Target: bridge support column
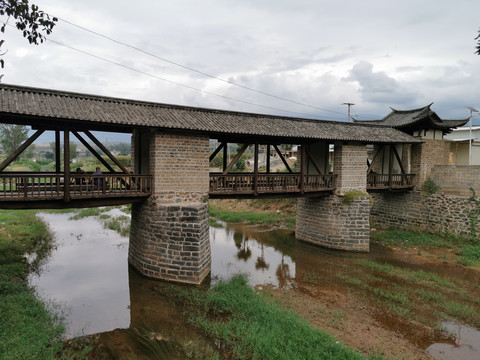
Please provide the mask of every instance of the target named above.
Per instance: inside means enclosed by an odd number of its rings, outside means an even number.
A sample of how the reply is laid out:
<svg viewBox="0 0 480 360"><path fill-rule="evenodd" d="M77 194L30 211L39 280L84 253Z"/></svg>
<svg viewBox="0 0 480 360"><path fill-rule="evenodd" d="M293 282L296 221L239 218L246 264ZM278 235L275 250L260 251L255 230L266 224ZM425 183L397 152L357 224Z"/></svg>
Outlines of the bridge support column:
<svg viewBox="0 0 480 360"><path fill-rule="evenodd" d="M365 145L357 144L335 144L333 173L337 174L336 193L332 195L299 199L297 205L296 238L303 241L330 248L353 251L369 251L369 237L370 233L369 216L370 197L366 193L367 150Z"/></svg>
<svg viewBox="0 0 480 360"><path fill-rule="evenodd" d="M208 207L209 163L209 140L207 136L176 134L158 132L150 134L148 141L149 170L153 177L153 194L144 203L132 205L132 218L129 249L129 263L143 275L153 278L185 283L199 284L210 272L211 258L209 238ZM146 134L142 134L142 143Z"/></svg>

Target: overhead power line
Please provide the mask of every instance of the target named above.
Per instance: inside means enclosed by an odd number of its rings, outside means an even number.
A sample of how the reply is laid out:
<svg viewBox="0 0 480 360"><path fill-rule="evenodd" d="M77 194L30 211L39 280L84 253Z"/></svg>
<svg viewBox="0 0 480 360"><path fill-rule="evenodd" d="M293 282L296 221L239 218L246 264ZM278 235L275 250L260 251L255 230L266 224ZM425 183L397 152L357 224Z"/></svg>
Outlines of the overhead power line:
<svg viewBox="0 0 480 360"><path fill-rule="evenodd" d="M234 86L250 91L254 92L280 100L322 111L334 113L343 115L343 113L311 105L297 101L285 98L277 95L271 94L261 90L256 89L228 80L215 76L188 66L184 65L154 54L144 50L138 47L128 44L98 32L76 24L62 18L58 17L58 19L70 25L91 33L97 36L104 38L108 40L126 47L130 48L154 58L182 68L202 75L228 84Z"/></svg>
<svg viewBox="0 0 480 360"><path fill-rule="evenodd" d="M229 100L245 104L259 107L282 112L310 117L315 117L319 120L319 117L315 115L302 113L268 106L254 103L238 99L204 90L188 85L183 84L140 70L106 58L91 53L74 47L48 38L46 42L51 42L57 45L62 46L97 59L108 62L109 63L132 71L148 76L173 84L179 86L211 95L223 98Z"/></svg>

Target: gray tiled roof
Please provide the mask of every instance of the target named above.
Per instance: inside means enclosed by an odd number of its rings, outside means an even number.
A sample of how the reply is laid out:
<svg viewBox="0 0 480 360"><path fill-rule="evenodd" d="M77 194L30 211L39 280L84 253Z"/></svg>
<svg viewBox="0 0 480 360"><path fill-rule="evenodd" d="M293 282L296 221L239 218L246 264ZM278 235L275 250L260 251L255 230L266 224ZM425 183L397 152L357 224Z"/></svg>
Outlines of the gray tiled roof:
<svg viewBox="0 0 480 360"><path fill-rule="evenodd" d="M379 143L412 143L420 141L391 127L364 125L340 122L316 120L237 112L207 109L106 97L43 89L0 84L0 119L10 116L27 115L31 125L35 125L35 119L47 119L65 122L91 124L94 131L95 124L119 125L130 128L141 127L199 131L210 134L211 137L226 135L253 136L257 135L271 137L298 139L356 141Z"/></svg>
<svg viewBox="0 0 480 360"><path fill-rule="evenodd" d="M438 115L430 108L433 103L432 103L424 107L418 109L408 110L397 110L392 108L392 112L380 120L367 120L363 121L355 120L355 123L360 124L374 124L391 127L399 129L410 128L415 126L427 125L432 128L442 130L449 130L453 128L465 125L470 118L457 120L448 120L440 119Z"/></svg>

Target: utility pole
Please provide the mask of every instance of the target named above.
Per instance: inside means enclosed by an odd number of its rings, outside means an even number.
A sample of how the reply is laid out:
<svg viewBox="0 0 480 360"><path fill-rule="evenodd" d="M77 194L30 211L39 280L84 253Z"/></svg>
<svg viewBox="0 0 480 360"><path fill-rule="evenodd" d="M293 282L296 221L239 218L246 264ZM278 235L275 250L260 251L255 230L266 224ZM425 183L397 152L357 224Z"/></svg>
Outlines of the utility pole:
<svg viewBox="0 0 480 360"><path fill-rule="evenodd" d="M350 122L351 122L351 106L356 105L353 103L344 103L341 105L347 105L348 107L348 117L347 121Z"/></svg>
<svg viewBox="0 0 480 360"><path fill-rule="evenodd" d="M472 128L473 116L473 112L477 112L478 113L479 111L472 107L467 107L470 111L470 125L469 144L469 165L472 165Z"/></svg>

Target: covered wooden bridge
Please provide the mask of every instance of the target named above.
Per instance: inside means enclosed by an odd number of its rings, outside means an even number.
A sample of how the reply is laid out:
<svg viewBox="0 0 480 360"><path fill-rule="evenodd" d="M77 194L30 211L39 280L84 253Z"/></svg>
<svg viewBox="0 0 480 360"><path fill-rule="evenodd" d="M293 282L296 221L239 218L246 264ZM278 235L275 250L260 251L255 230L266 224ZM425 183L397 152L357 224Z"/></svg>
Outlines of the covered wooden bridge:
<svg viewBox="0 0 480 360"><path fill-rule="evenodd" d="M30 125L36 133L0 165L0 208L31 208L99 206L108 204L133 203L129 250L129 263L142 274L153 278L198 284L209 274L211 261L210 252L208 199L212 197L273 196L296 196L300 198L297 205L296 239L333 248L355 251L369 251L369 197L362 195L349 204L342 202L343 195L350 190L359 190L363 195L367 188L408 189L414 185L407 166L401 165L405 154L404 147L417 146L422 141L392 127L313 120L187 107L0 84L0 123ZM5 170L12 161L45 131L54 131L56 141L56 168L54 173L10 173ZM132 167L127 169L93 136L92 131L132 133ZM108 172L103 174L83 174L71 173L69 146L71 134L87 147ZM250 144L253 149L253 172L231 173L235 165ZM295 167L286 161L280 148L283 143L300 146ZM276 153L287 169L286 173L273 172L270 162L270 153ZM218 172L210 173L210 162L223 153L223 160ZM116 170L89 144L89 139L121 170ZM231 160L227 161L229 144L242 144ZM373 145L373 155L369 164L367 145ZM387 174L377 170L385 167L385 161L390 161ZM260 161L260 148L264 149L265 164ZM374 154L380 148L384 148L382 156ZM217 147L211 150L212 139L216 141Z"/></svg>
<svg viewBox="0 0 480 360"><path fill-rule="evenodd" d="M209 156L210 162L216 156L223 156L223 167L220 172L209 172L209 197L287 196L303 196L335 191L338 173L332 172L332 147L336 143L354 142L364 144L376 144L381 149L387 147L392 149L389 164L398 163L402 173L376 173L371 171L374 162L378 161L376 153L372 164L364 165L368 175L367 189L371 190L380 189L409 189L413 187L413 174L407 173L396 150L399 145L415 143L419 140L395 129L372 125L358 125L345 123L223 111L145 102L0 84L0 123L28 125L36 131L30 138L0 164L0 208L31 208L96 206L141 201L151 195L154 185L150 154L149 135L155 131L174 133L195 133L217 140L218 146ZM45 131L55 132L55 148L56 170L52 173L13 173L4 170ZM133 139L135 159L131 170L124 167L91 132L104 131L136 134ZM70 142L73 134L98 160L109 171L101 175L74 173L70 167ZM232 169L250 144L253 148L253 172L232 173ZM285 165L286 173L271 172L270 156L265 156L265 164L259 164L259 149L262 145L266 154L274 152ZM296 167L292 169L279 149L280 144L300 145ZM228 143L244 144L228 163ZM89 144L90 140L120 169L116 170Z"/></svg>

